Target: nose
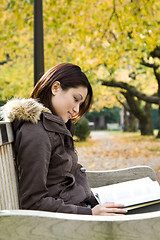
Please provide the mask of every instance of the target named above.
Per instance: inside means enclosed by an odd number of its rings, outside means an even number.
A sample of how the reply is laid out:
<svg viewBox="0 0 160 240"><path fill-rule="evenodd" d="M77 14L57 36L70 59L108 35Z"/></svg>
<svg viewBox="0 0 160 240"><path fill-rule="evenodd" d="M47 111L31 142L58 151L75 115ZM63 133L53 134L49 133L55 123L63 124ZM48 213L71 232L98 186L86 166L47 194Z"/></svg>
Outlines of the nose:
<svg viewBox="0 0 160 240"><path fill-rule="evenodd" d="M73 110L75 113L79 113L79 104L76 104L73 109Z"/></svg>

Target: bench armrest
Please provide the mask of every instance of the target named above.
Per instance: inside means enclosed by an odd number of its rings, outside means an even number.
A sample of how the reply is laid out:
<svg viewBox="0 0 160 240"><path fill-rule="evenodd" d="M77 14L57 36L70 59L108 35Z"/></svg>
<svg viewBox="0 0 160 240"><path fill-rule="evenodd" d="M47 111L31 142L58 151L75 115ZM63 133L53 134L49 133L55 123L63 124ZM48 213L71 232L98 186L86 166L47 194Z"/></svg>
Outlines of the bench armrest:
<svg viewBox="0 0 160 240"><path fill-rule="evenodd" d="M113 184L121 182L123 182L136 179L145 177L149 177L153 180L156 180L156 174L154 170L151 167L147 166L135 166L137 167L132 167L121 169L105 171L86 171L87 176L91 187L98 187Z"/></svg>

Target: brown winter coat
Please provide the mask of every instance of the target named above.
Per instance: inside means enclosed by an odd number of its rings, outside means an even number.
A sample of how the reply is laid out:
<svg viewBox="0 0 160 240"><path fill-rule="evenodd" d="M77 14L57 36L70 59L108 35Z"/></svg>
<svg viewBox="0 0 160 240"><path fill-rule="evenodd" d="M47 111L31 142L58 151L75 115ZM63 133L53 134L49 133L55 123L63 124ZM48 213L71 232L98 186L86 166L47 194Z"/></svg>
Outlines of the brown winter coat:
<svg viewBox="0 0 160 240"><path fill-rule="evenodd" d="M15 136L15 150L19 176L19 191L20 201L22 209L30 209L56 212L60 212L84 214L92 214L91 209L86 207L89 199L91 198L91 191L84 171L82 171L82 166L77 163L77 155L75 151L72 135L73 133L73 125L70 121L68 128L61 118L52 114L49 110L44 108L41 104L32 99L24 100L15 99L6 104L3 110L4 114L12 121L13 128Z"/></svg>

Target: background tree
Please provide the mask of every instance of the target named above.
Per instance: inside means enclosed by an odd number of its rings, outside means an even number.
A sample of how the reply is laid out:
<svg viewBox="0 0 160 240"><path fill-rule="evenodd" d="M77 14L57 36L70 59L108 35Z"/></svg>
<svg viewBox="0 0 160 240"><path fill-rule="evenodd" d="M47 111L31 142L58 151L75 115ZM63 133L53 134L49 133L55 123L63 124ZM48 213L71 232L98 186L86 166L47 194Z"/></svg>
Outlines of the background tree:
<svg viewBox="0 0 160 240"><path fill-rule="evenodd" d="M33 1L27 0L18 0L16 1L12 0L8 1L2 0L0 3L0 19L1 23L0 30L1 35L0 42L1 46L0 51L0 101L7 101L5 100L14 96L18 96L27 97L32 88L33 84Z"/></svg>
<svg viewBox="0 0 160 240"><path fill-rule="evenodd" d="M157 95L158 99L158 106L159 112L158 110L159 115L159 119L158 124L159 131L157 137L160 138L160 46L156 46L153 50L149 55L148 59L142 59L142 60L141 64L149 68L152 68L153 70L153 72L155 76L155 78L157 82L157 94L154 95Z"/></svg>
<svg viewBox="0 0 160 240"><path fill-rule="evenodd" d="M153 127L151 111L151 103L153 103L158 104L159 100L159 98L155 96L148 96L145 94L138 91L135 87L128 84L124 82L118 82L114 80L109 81L105 81L104 79L103 83L104 85L114 87L118 87L127 91L121 91L121 93L125 98L129 106L129 112L130 110L139 121L140 128L142 136L143 135L153 135ZM145 105L143 107L142 105L140 100L141 100L145 101Z"/></svg>
<svg viewBox="0 0 160 240"><path fill-rule="evenodd" d="M44 16L44 33L45 67L46 70L52 66L61 62L71 62L80 65L91 81L95 94L94 109L99 109L105 106L109 107L119 103L115 97L120 91L117 89L109 89L101 85L97 80L99 78L107 79L112 73L112 77L122 75L127 69L133 72L140 67L140 63L141 59L146 57L155 47L160 45L159 33L160 17L159 13L160 5L159 0L141 0L137 1L125 0L126 1L116 0L105 1L87 0L79 0L75 1L69 0L52 0L43 2ZM1 50L0 52L1 62L8 62L0 66L0 82L1 86L0 93L0 99L5 100L13 96L28 96L33 84L33 0L16 0L6 1L2 0L0 4L1 10L0 17L1 21L1 25L0 29L1 33ZM155 91L155 84L154 79L149 78L145 78L145 84L140 83L137 77L135 80L126 78L125 81L141 90L145 90L146 94L152 95ZM148 70L142 75L148 75Z"/></svg>
<svg viewBox="0 0 160 240"><path fill-rule="evenodd" d="M132 112L132 111L127 103L127 101L123 101L118 97L117 96L118 103L119 101L122 106L124 107L122 109L123 119L124 117L123 121L122 130L128 132L137 132L137 131L139 127L138 119L135 116Z"/></svg>
<svg viewBox="0 0 160 240"><path fill-rule="evenodd" d="M159 109L159 123L158 128L159 126L159 131L157 137L160 137L160 69L159 59L160 57L159 47L156 47L149 55L147 59L142 58L141 64L147 67L152 68L153 68L153 72L157 81L157 90L153 96L149 96L139 91L133 86L128 84L129 83L114 81L116 80L107 81L103 80L103 84L107 86L118 87L127 91L121 91L122 95L123 94L127 101L133 114L138 118L140 123L140 127L142 135L148 135L153 134L153 126L151 114L151 103L153 104L157 104ZM138 101L138 105L135 99L135 97L146 102L142 112L142 109ZM135 72L133 77L133 75L131 77L135 79Z"/></svg>

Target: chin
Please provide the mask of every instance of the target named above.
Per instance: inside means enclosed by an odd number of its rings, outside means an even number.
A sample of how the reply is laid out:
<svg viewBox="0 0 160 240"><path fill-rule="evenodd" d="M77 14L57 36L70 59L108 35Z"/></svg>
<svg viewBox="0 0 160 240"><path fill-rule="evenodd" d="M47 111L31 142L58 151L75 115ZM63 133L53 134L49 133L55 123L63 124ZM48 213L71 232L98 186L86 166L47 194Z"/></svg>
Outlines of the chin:
<svg viewBox="0 0 160 240"><path fill-rule="evenodd" d="M65 123L66 123L70 120L72 120L70 118L66 120Z"/></svg>
<svg viewBox="0 0 160 240"><path fill-rule="evenodd" d="M63 120L66 124L69 120L70 119L66 119L64 120L63 118Z"/></svg>

